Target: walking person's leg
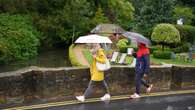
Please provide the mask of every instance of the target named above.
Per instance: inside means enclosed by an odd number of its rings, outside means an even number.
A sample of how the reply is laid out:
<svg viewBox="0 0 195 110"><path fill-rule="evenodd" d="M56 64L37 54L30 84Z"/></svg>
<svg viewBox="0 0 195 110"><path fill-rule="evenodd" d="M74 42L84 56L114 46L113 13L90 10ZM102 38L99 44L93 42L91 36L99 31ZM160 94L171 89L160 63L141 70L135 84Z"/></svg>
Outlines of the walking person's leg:
<svg viewBox="0 0 195 110"><path fill-rule="evenodd" d="M107 94L111 94L110 93L108 85L104 79L103 82L102 81L104 88L104 89Z"/></svg>
<svg viewBox="0 0 195 110"><path fill-rule="evenodd" d="M147 80L141 79L141 84L143 84L147 89L149 86L149 81Z"/></svg>
<svg viewBox="0 0 195 110"><path fill-rule="evenodd" d="M150 82L148 74L143 74L143 79L142 77L141 82L146 88L146 92L149 93L150 93L151 90L153 86L153 84L150 84Z"/></svg>
<svg viewBox="0 0 195 110"><path fill-rule="evenodd" d="M141 73L136 73L135 76L136 74L135 78L135 82L136 90L134 94L130 96L132 97L130 98L139 98L140 97L139 93L140 95L141 82Z"/></svg>
<svg viewBox="0 0 195 110"><path fill-rule="evenodd" d="M135 81L136 87L136 92L139 96L140 92L141 84L141 73L136 73L136 78L135 79L136 83Z"/></svg>
<svg viewBox="0 0 195 110"><path fill-rule="evenodd" d="M87 98L89 97L93 90L93 87L95 82L91 80L90 81L88 85L88 88L86 89L84 93L84 97Z"/></svg>
<svg viewBox="0 0 195 110"><path fill-rule="evenodd" d="M92 92L93 86L95 82L95 81L90 80L90 81L86 90L85 91L83 96L76 96L76 99L82 102L84 102L86 97L87 99Z"/></svg>
<svg viewBox="0 0 195 110"><path fill-rule="evenodd" d="M102 82L102 86L104 86L105 95L99 99L103 100L102 101L106 100L110 100L110 96L111 98L109 89L108 85L104 79Z"/></svg>
<svg viewBox="0 0 195 110"><path fill-rule="evenodd" d="M148 76L144 75L144 73L141 73L141 84L142 84L146 87L148 88L149 87L149 83Z"/></svg>

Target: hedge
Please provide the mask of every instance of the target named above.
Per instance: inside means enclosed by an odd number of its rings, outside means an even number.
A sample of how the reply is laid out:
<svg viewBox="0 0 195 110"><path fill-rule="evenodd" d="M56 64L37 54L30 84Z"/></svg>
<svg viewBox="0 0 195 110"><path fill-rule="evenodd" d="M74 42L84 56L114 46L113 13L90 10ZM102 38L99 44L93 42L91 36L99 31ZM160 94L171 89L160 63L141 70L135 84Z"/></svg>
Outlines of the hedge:
<svg viewBox="0 0 195 110"><path fill-rule="evenodd" d="M153 54L154 59L155 58L164 59L171 59L171 52L169 51L154 51Z"/></svg>
<svg viewBox="0 0 195 110"><path fill-rule="evenodd" d="M116 46L117 44L117 47L121 53L126 53L128 51L126 49L128 48L126 48L128 44L128 40L126 39L121 39L117 42Z"/></svg>
<svg viewBox="0 0 195 110"><path fill-rule="evenodd" d="M85 66L80 63L78 61L73 51L73 49L75 45L73 43L69 48L69 59L73 67L74 66Z"/></svg>
<svg viewBox="0 0 195 110"><path fill-rule="evenodd" d="M195 27L194 26L184 25L175 25L175 26L179 32L181 37L181 41L184 42L188 42L193 43L195 40Z"/></svg>
<svg viewBox="0 0 195 110"><path fill-rule="evenodd" d="M0 64L8 63L9 62L19 60L27 60L37 55L38 54L38 50L40 43L39 39L40 37L40 32L38 32L36 28L33 25L32 20L30 17L23 15L16 15L4 14L0 14Z"/></svg>
<svg viewBox="0 0 195 110"><path fill-rule="evenodd" d="M176 48L172 48L171 51L175 52L173 53L177 53L188 52L189 51L189 47L190 47L189 43L184 43L186 42L183 43L177 47Z"/></svg>

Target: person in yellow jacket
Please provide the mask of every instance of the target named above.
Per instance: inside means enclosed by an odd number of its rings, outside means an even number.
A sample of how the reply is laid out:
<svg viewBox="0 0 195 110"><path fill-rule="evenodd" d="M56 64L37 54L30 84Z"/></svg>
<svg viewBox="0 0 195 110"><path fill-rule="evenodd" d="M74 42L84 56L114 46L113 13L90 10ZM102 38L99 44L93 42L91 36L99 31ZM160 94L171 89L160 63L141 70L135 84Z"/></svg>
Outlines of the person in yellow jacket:
<svg viewBox="0 0 195 110"><path fill-rule="evenodd" d="M103 97L99 98L103 101L106 100L110 100L110 95L107 83L106 82L104 79L104 72L102 71L98 71L97 67L96 66L96 62L102 63L106 63L106 55L105 57L104 51L100 46L99 44L95 44L93 49L95 49L92 52L93 57L93 61L90 67L90 71L91 79L88 85L88 87L84 93L84 95L82 96L76 96L76 99L82 102L86 101L85 100L85 98L89 97L90 93L91 94L94 84L98 83L102 83L102 87L103 85L106 93Z"/></svg>

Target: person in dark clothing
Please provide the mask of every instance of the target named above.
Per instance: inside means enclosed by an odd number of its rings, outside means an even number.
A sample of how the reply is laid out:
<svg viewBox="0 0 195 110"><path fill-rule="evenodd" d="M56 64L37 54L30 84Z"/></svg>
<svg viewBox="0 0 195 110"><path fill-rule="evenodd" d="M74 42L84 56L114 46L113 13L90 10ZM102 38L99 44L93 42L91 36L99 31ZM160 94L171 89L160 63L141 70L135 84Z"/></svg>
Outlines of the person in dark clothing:
<svg viewBox="0 0 195 110"><path fill-rule="evenodd" d="M148 73L149 75L150 63L149 50L146 46L146 45L142 43L138 43L138 51L132 55L136 58L135 73L135 78L136 84L135 82L136 90L135 92L132 96L131 94L131 98L140 98L140 92L141 84L143 84L146 88L146 92L148 93L150 92L153 85L151 85L153 84L149 85Z"/></svg>

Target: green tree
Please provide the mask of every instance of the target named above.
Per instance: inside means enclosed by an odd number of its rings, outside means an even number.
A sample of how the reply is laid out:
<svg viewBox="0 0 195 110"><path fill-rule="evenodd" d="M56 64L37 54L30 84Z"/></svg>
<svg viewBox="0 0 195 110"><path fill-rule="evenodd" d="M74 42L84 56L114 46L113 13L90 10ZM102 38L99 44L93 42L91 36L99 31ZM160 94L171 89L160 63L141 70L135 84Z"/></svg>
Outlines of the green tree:
<svg viewBox="0 0 195 110"><path fill-rule="evenodd" d="M178 1L180 5L189 6L195 6L195 1L193 0L176 0Z"/></svg>
<svg viewBox="0 0 195 110"><path fill-rule="evenodd" d="M175 21L180 18L183 18L184 20L184 24L191 24L192 22L192 20L195 16L193 13L192 8L180 6L176 6L174 10L174 15Z"/></svg>
<svg viewBox="0 0 195 110"><path fill-rule="evenodd" d="M85 34L89 32L94 26L95 22L100 22L105 16L105 20L107 17L109 22L118 24L125 28L127 28L131 25L133 17L133 11L134 9L131 4L128 0L0 0L0 13L20 14L29 16L33 18L33 23L41 34L40 41L41 39L41 47L51 48L55 46L55 45L64 44L64 45L69 44L77 37ZM103 17L102 17L96 13L101 6L102 10ZM90 19L95 19L97 20L92 20ZM101 19L100 21L97 19Z"/></svg>
<svg viewBox="0 0 195 110"><path fill-rule="evenodd" d="M109 23L109 21L107 17L105 16L101 7L99 7L96 12L95 15L96 16L92 19L92 23L95 25L102 23Z"/></svg>
<svg viewBox="0 0 195 110"><path fill-rule="evenodd" d="M7 63L11 61L28 59L33 57L37 55L38 48L39 44L39 38L40 34L32 25L32 21L29 17L25 16L18 15L0 14L0 63Z"/></svg>
<svg viewBox="0 0 195 110"><path fill-rule="evenodd" d="M132 22L134 18L133 17L134 12L134 8L131 2L130 2L126 0L108 0L108 6L110 10L108 10L110 14L111 12L110 20L114 22L113 23L119 24L120 25L126 29L128 29L130 27ZM114 17L111 17L113 16L114 14Z"/></svg>
<svg viewBox="0 0 195 110"><path fill-rule="evenodd" d="M148 37L150 36L152 32L152 28L157 24L162 23L171 23L173 22L172 18L173 10L175 4L174 0L144 0L143 3L139 4L140 6L136 12L136 16L135 17L136 23L135 30L136 30L141 33Z"/></svg>
<svg viewBox="0 0 195 110"><path fill-rule="evenodd" d="M162 23L163 24L158 24L154 29L151 37L152 41L153 41L159 44L162 44L163 48L164 51L164 45L175 44L180 43L180 38L181 40L179 32L174 26L170 24L166 24Z"/></svg>
<svg viewBox="0 0 195 110"><path fill-rule="evenodd" d="M67 1L61 14L62 16L61 20L63 24L65 32L60 38L65 41L68 42L72 39L72 42L75 38L75 36L78 37L78 36L83 34L89 30L89 28L90 22L86 22L89 21L89 17L90 17L92 13L89 9L90 9L90 3L85 0L70 0L72 1Z"/></svg>
<svg viewBox="0 0 195 110"><path fill-rule="evenodd" d="M132 3L127 0L92 0L94 1L88 0L92 4L98 8L99 7L101 7L106 16L112 24L113 23L120 25L124 28L126 29L130 27L133 19L135 18L133 18L134 10L134 6L133 8Z"/></svg>

